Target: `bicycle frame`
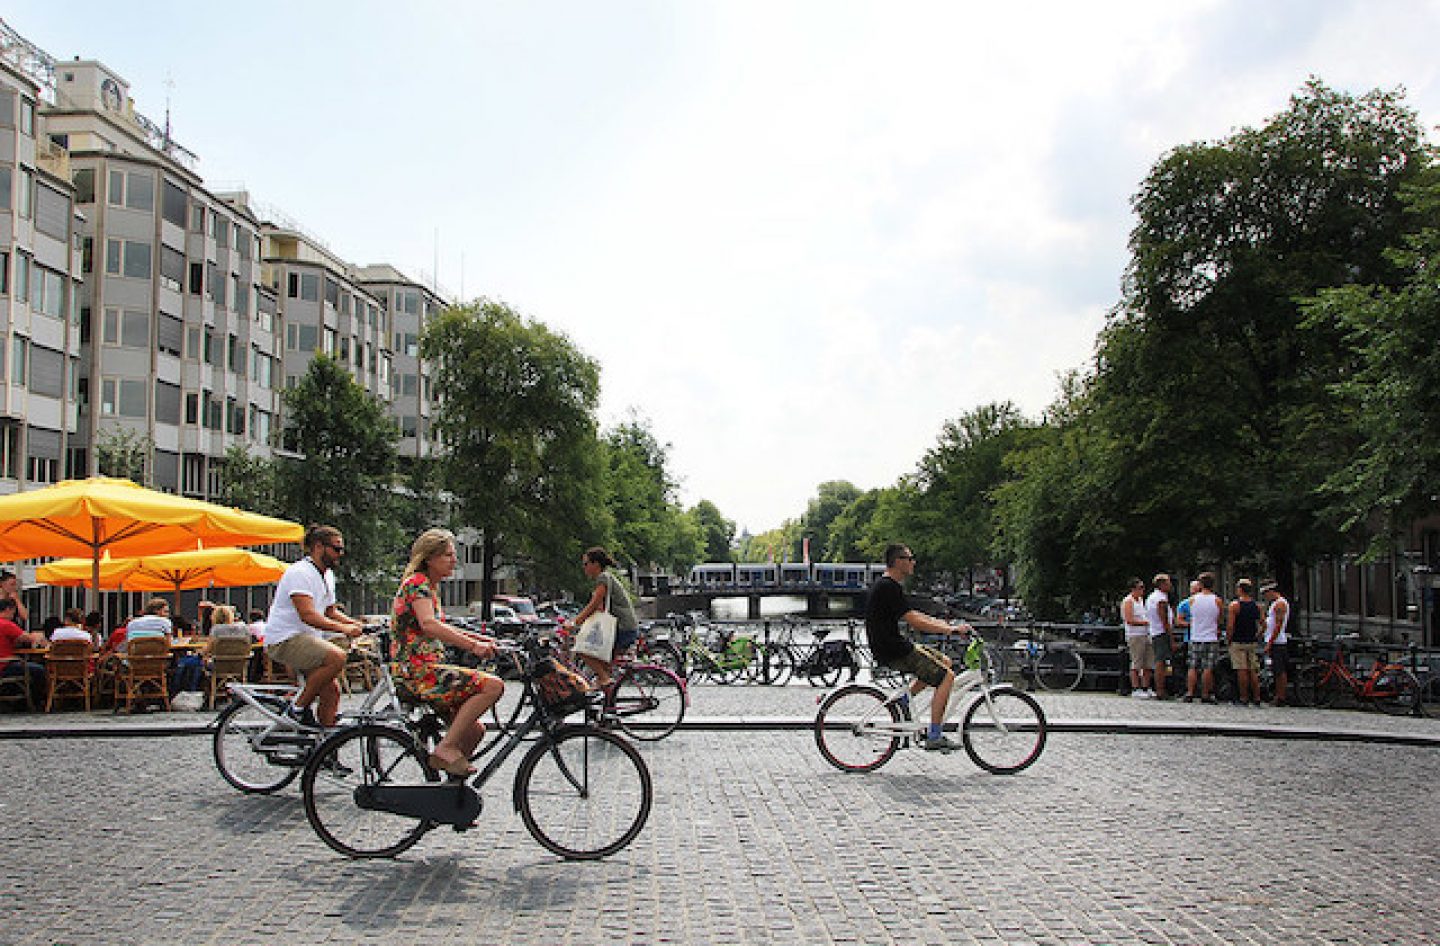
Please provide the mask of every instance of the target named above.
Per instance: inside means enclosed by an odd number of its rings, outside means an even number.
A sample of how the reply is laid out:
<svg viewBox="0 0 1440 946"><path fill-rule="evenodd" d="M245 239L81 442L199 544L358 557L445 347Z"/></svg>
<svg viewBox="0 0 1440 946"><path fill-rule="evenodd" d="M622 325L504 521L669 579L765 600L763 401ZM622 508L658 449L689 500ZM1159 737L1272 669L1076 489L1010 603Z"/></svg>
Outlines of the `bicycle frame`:
<svg viewBox="0 0 1440 946"><path fill-rule="evenodd" d="M267 704L266 696L273 700L284 700L297 692L303 685L303 674L297 685L283 684L257 684L229 683L228 689L233 699L246 703L267 718L271 724L268 728L258 731L249 738L252 746L257 747L267 738L278 732L313 735L318 743L320 734L304 728ZM381 659L380 663L379 680L366 696L358 709L346 714L349 720L356 723L406 718L407 713L400 701L389 671L388 661Z"/></svg>
<svg viewBox="0 0 1440 946"><path fill-rule="evenodd" d="M900 700L911 691L908 684L894 688L887 699L854 725L857 734L865 733L891 737L919 738L925 735L929 726L928 700L912 707L910 720L897 722L889 718L888 712L880 712L887 706ZM981 700L985 701L995 724L1001 732L1008 733L1005 723L994 713L991 691L1001 685L985 684L987 673L983 668L971 668L957 674L941 724L948 725L958 712ZM929 693L933 701L934 688L928 688L921 693Z"/></svg>

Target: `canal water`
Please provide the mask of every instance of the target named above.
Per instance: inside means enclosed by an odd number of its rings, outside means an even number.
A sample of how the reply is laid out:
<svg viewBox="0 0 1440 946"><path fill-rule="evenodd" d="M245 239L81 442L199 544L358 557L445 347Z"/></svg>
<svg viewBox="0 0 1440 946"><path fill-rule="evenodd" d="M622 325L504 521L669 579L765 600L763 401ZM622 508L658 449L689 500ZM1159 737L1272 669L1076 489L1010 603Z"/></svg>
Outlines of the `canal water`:
<svg viewBox="0 0 1440 946"><path fill-rule="evenodd" d="M803 596L765 596L760 599L760 619L786 615L806 615L808 599ZM746 620L749 616L749 599L745 597L718 597L712 600L709 616L715 620ZM823 619L828 616L838 618L857 617L854 599L837 596L829 600L830 615L812 615L811 617Z"/></svg>

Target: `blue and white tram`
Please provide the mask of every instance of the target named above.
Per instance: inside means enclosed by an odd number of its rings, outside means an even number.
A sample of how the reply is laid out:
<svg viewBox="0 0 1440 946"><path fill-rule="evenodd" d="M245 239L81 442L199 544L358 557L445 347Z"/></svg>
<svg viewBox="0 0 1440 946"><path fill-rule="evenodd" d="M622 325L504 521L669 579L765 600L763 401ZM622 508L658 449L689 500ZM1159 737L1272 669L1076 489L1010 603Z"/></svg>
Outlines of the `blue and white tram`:
<svg viewBox="0 0 1440 946"><path fill-rule="evenodd" d="M736 584L736 567L734 563L702 563L692 567L689 577L689 584L693 587L702 590L716 590L733 588Z"/></svg>

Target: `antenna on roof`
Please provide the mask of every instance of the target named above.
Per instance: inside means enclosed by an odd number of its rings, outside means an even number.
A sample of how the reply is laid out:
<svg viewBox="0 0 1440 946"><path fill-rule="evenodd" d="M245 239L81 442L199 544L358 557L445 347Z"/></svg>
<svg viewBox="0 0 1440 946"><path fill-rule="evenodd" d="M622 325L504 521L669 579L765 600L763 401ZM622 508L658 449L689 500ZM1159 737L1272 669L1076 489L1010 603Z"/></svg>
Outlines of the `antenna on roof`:
<svg viewBox="0 0 1440 946"><path fill-rule="evenodd" d="M167 71L165 82L166 91L164 129L164 144L167 151L171 142L171 102L172 94L175 84L172 75Z"/></svg>

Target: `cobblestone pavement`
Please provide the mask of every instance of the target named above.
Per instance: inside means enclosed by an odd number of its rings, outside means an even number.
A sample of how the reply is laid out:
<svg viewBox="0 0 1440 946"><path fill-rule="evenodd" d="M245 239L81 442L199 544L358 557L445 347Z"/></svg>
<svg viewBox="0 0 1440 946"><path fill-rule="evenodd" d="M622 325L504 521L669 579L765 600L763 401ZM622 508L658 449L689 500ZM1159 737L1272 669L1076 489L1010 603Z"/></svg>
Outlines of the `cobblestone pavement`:
<svg viewBox="0 0 1440 946"><path fill-rule="evenodd" d="M1036 766L1013 778L984 775L965 758L903 751L884 769L861 777L832 770L821 760L807 732L690 732L643 749L656 778L656 804L646 830L632 846L606 862L571 864L550 856L531 839L508 804L509 770L489 787L483 825L465 835L438 829L397 861L353 862L332 853L311 833L294 786L272 797L239 796L219 780L204 736L117 739L0 740L1 941L10 944L302 944L318 943L911 944L1433 944L1440 940L1440 820L1432 816L1440 756L1434 749L1347 743L1056 733ZM816 691L697 688L693 714L812 714ZM1065 695L1045 697L1050 715L1284 713ZM1434 726L1436 721L1387 720L1374 714L1326 713L1332 724Z"/></svg>

